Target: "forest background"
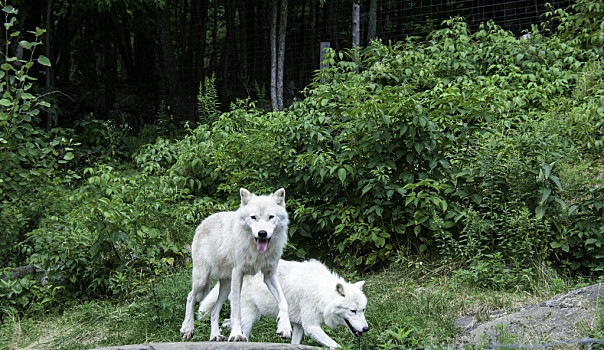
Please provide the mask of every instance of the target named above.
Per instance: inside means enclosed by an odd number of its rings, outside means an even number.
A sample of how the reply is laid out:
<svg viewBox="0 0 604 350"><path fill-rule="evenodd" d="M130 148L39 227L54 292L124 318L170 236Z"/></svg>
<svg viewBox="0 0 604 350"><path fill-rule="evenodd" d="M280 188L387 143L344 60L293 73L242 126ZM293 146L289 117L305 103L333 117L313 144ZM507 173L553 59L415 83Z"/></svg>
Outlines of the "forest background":
<svg viewBox="0 0 604 350"><path fill-rule="evenodd" d="M242 186L260 194L286 187L291 226L286 259L315 258L358 274L391 266L419 267L429 262L445 267L446 275L462 284L497 290L528 290L557 274L601 282L604 265L604 164L603 2L577 1L567 8L544 6L540 21L522 30L503 28L493 21L467 21L462 18L432 18L406 23L417 35L405 35L390 42L369 39L359 48L347 49L348 25L330 37L335 49L326 52L327 67L320 70L315 36L304 59L285 58L286 80L301 88L288 96L286 109L271 111L269 91L270 60L252 54L244 60L245 49L230 47L255 29L243 25L243 18L266 12L267 2L180 2L176 7L160 2L61 1L3 2L4 34L2 42L0 137L1 262L0 301L3 317L61 309L86 299L148 296L155 281L169 272L187 270L188 250L195 225L212 212L236 208L238 188ZM304 26L312 12L335 15L350 2L308 2L290 7L288 18L289 31ZM205 49L196 48L190 39L201 30L206 33ZM264 68L241 73L245 66Z"/></svg>

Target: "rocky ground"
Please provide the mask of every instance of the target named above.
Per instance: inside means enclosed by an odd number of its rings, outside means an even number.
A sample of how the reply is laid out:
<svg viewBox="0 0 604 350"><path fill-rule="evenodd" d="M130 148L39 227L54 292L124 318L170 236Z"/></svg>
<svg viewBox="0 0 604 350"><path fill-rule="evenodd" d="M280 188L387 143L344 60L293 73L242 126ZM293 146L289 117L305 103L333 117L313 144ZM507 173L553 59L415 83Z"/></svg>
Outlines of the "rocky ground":
<svg viewBox="0 0 604 350"><path fill-rule="evenodd" d="M604 283L576 289L535 305L511 313L501 312L494 313L486 322L478 323L475 318L470 317L458 320L456 324L464 329L460 339L460 347L471 345L485 345L520 344L531 346L562 344L575 344L582 341L586 343L590 342L589 336L598 326L597 322L601 322L602 314L604 310Z"/></svg>

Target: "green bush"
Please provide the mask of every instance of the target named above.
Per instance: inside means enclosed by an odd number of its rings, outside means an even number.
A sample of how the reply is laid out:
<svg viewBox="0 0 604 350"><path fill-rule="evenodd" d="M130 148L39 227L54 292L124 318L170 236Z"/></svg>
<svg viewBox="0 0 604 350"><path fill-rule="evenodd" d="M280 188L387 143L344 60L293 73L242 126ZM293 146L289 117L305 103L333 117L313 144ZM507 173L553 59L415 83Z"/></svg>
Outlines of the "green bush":
<svg viewBox="0 0 604 350"><path fill-rule="evenodd" d="M57 184L55 177L64 173L61 168L75 156L73 152L76 144L72 139L68 130L56 129L46 132L38 127L41 112L51 105L35 92L35 78L29 75L33 67L50 65L49 59L42 55L38 55L37 50L41 44L45 30L39 28L23 33L15 28L18 10L3 2L1 6L4 17L3 35L6 39L1 49L0 82L0 206L0 225L3 229L3 238L0 244L0 266L19 266L27 258L19 248L18 243L23 240L25 233L37 226L40 219L47 215L48 210L46 200L52 192ZM17 45L23 50L23 59L13 56Z"/></svg>
<svg viewBox="0 0 604 350"><path fill-rule="evenodd" d="M446 21L447 27L431 34L427 42L410 41L387 46L377 42L358 53L361 59L351 62L344 53L329 52L327 59L331 66L317 73L316 81L304 91L305 98L281 113L265 113L248 100L237 102L211 125L201 125L180 141L159 140L137 156L139 164L167 177L163 180L188 189L193 196L206 196L236 205L236 190L241 185L263 193L283 185L288 191L288 203L292 219L290 239L296 255L333 257L338 263L375 265L395 260L403 252L427 253L436 251L450 257L459 257L459 250L468 249L467 236L479 236L480 262L497 258L507 266L521 266L531 260L539 262L559 257L561 220L566 220L571 205L588 197L572 193L564 178L577 155L585 151L593 155L601 144L602 132L589 126L597 123L600 100L597 93L577 100L578 89L599 92L597 50L575 46L555 35L541 35L547 29L532 28L529 39L519 39L490 22L472 34L465 23L457 19ZM597 220L592 225L596 232L602 227Z"/></svg>
<svg viewBox="0 0 604 350"><path fill-rule="evenodd" d="M59 199L68 202L69 209L60 215L48 217L39 228L29 233L23 247L28 250L28 263L44 270L44 284L61 289L61 298L68 300L84 296L93 296L103 294L127 294L146 284L148 275L160 274L167 267L177 263L182 264L185 256L184 244L190 241L192 234L191 230L197 217L195 204L186 205L180 201L189 202L186 191L173 188L161 187L157 179L144 173L130 174L108 167L86 169L87 183L69 195Z"/></svg>

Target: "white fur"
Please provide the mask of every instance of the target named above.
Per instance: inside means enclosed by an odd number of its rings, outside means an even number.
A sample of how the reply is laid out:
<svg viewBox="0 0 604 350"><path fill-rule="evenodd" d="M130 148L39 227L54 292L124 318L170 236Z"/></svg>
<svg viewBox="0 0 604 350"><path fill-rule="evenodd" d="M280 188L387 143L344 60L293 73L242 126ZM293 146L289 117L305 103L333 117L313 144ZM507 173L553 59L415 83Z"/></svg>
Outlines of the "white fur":
<svg viewBox="0 0 604 350"><path fill-rule="evenodd" d="M221 307L231 291L231 332L228 341L247 341L247 337L243 335L241 324L240 299L242 283L244 275L253 275L260 271L264 277L264 283L273 297L272 304L277 300L278 314L278 322L277 333L284 338L290 338L292 331L288 315L287 303L276 276L277 265L287 241L288 216L285 207L285 189L280 189L268 196L257 196L242 188L240 189L241 205L237 211L215 213L204 220L197 228L191 247L193 264L192 279L192 289L187 298L185 318L180 331L184 342L191 339L194 333L194 314L195 302L202 300L210 292L211 278L218 279L221 287L215 298L216 302L211 311L211 332L210 341L225 341L225 337L221 335L218 320ZM256 239L263 234L271 240L263 253L257 245Z"/></svg>
<svg viewBox="0 0 604 350"><path fill-rule="evenodd" d="M304 333L325 347L335 348L340 346L324 332L321 326L325 325L331 328L348 325L353 335L358 336L369 330L365 317L365 311L367 304L367 299L362 291L364 280L353 284L347 282L318 261L314 260L303 262L296 262L280 260L277 272L277 277L283 289L289 308L289 316L293 326L292 344L299 344ZM244 277L241 299L242 325L244 334L249 337L253 324L262 316L275 317L279 311L262 281L262 274ZM218 283L200 304L199 312L201 317L211 311L216 302L220 286Z"/></svg>

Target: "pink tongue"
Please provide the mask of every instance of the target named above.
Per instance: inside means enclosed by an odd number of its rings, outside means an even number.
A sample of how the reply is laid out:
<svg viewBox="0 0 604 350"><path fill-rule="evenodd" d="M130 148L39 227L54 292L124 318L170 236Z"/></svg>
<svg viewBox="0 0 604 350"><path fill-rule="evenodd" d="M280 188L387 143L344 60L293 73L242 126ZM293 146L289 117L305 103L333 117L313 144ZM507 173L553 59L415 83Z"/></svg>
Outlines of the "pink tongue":
<svg viewBox="0 0 604 350"><path fill-rule="evenodd" d="M262 254L263 253L267 250L268 245L269 241L267 240L262 240L258 239L256 243L257 243L257 251Z"/></svg>

